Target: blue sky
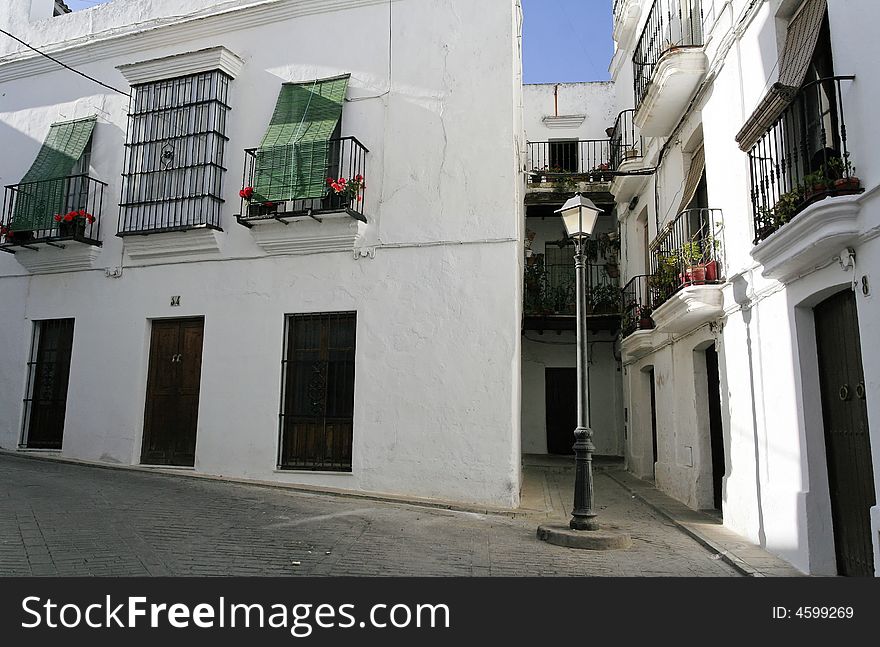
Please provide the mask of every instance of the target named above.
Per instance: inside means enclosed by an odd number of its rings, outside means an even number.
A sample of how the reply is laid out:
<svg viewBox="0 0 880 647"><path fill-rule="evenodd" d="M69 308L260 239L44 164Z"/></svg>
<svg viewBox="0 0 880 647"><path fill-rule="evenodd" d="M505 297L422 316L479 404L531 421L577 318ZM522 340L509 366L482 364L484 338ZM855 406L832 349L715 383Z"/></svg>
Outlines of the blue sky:
<svg viewBox="0 0 880 647"><path fill-rule="evenodd" d="M608 68L613 52L611 35L612 23L612 0L522 0L525 21L523 38L524 78L525 83L563 82L603 80L608 79ZM67 5L76 10L100 4L108 0L67 0Z"/></svg>
<svg viewBox="0 0 880 647"><path fill-rule="evenodd" d="M612 29L612 0L522 0L524 18L523 49L524 83L539 83L608 80L608 68L613 54Z"/></svg>

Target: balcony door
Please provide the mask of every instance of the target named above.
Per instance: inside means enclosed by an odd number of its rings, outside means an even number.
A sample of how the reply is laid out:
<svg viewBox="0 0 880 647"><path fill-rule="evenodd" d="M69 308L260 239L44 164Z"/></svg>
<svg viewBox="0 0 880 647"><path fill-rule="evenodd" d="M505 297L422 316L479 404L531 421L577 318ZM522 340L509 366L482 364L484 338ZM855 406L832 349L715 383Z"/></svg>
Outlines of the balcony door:
<svg viewBox="0 0 880 647"><path fill-rule="evenodd" d="M153 465L194 466L200 383L204 320L192 319L158 320L153 322L146 400L144 433L141 463Z"/></svg>
<svg viewBox="0 0 880 647"><path fill-rule="evenodd" d="M818 354L820 384L833 529L839 574L850 576L874 576L870 512L875 503L874 481L867 413L865 380L863 370L855 295L846 288L815 307L814 312Z"/></svg>
<svg viewBox="0 0 880 647"><path fill-rule="evenodd" d="M549 157L551 170L559 169L563 172L577 173L579 169L578 148L578 140L551 140L549 143Z"/></svg>

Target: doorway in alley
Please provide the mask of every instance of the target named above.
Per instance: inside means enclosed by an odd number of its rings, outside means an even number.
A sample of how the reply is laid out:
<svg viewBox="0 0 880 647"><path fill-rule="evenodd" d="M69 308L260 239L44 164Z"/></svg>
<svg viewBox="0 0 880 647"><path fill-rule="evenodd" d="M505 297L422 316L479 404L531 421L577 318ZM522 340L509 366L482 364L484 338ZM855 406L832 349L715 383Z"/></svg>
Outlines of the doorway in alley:
<svg viewBox="0 0 880 647"><path fill-rule="evenodd" d="M568 455L573 454L574 432L577 426L577 368L545 368L545 392L547 448L549 454Z"/></svg>
<svg viewBox="0 0 880 647"><path fill-rule="evenodd" d="M720 378L718 357L716 348L714 344L706 349L705 354L707 379L708 411L712 472L713 498L714 508L720 511L722 507L722 485L726 467L723 437L723 429L721 412Z"/></svg>
<svg viewBox="0 0 880 647"><path fill-rule="evenodd" d="M870 510L875 503L875 495L867 413L866 394L855 296L851 290L845 289L814 307L821 398L831 505L831 512L838 574L849 576L873 576L874 572L870 517Z"/></svg>
<svg viewBox="0 0 880 647"><path fill-rule="evenodd" d="M650 412L652 440L652 478L656 478L656 465L658 461L658 440L657 429L656 398L655 372L652 366L647 371L650 393Z"/></svg>

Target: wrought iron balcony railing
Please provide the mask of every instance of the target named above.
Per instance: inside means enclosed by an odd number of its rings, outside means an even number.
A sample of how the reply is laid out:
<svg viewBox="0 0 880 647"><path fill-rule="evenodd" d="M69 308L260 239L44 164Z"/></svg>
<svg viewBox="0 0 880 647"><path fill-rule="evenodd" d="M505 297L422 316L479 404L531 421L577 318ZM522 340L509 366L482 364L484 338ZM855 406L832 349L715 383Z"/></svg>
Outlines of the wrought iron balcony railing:
<svg viewBox="0 0 880 647"><path fill-rule="evenodd" d="M307 216L318 217L321 213L344 212L361 221L365 221L364 210L366 198L366 157L368 150L353 136L328 141L304 142L283 146L245 150L241 212L237 217L240 224L249 227L256 221L273 219L284 221L288 218ZM345 180L343 187L339 180Z"/></svg>
<svg viewBox="0 0 880 647"><path fill-rule="evenodd" d="M100 235L104 190L107 184L83 174L61 178L6 186L0 228L0 250L14 253L16 246L34 249L43 244L62 248L67 240L98 246L102 245Z"/></svg>
<svg viewBox="0 0 880 647"><path fill-rule="evenodd" d="M633 118L635 110L624 110L617 116L610 138L611 169L616 172L622 163L631 160L640 159L644 153L644 141L642 137L637 135Z"/></svg>
<svg viewBox="0 0 880 647"><path fill-rule="evenodd" d="M611 181L611 148L609 139L601 140L560 140L540 142L528 142L528 165L531 184L550 183L579 180L583 181L602 182Z"/></svg>
<svg viewBox="0 0 880 647"><path fill-rule="evenodd" d="M539 258L535 263L527 265L525 272L524 313L531 316L542 315L576 315L576 281L574 263L543 263ZM587 315L602 316L617 315L620 311L620 291L617 278L617 266L602 264L586 264Z"/></svg>
<svg viewBox="0 0 880 647"><path fill-rule="evenodd" d="M654 324L651 318L656 291L653 286L652 276L647 275L638 275L630 279L622 290L621 314L622 318L622 334L624 338L639 329L652 329Z"/></svg>
<svg viewBox="0 0 880 647"><path fill-rule="evenodd" d="M697 47L703 45L702 13L701 0L654 0L653 4L633 55L635 104L637 110L644 99L659 61L666 53L682 47Z"/></svg>
<svg viewBox="0 0 880 647"><path fill-rule="evenodd" d="M788 222L809 205L828 196L861 192L861 183L855 172L847 145L847 132L840 84L853 80L854 76L840 76L822 79L805 85L778 119L749 151L752 202L756 245Z"/></svg>
<svg viewBox="0 0 880 647"><path fill-rule="evenodd" d="M652 301L650 305L654 310L680 289L694 285L723 283L724 277L723 248L720 234L722 225L721 211L717 209L699 208L685 210L666 226L650 246L651 268L652 274L650 282Z"/></svg>

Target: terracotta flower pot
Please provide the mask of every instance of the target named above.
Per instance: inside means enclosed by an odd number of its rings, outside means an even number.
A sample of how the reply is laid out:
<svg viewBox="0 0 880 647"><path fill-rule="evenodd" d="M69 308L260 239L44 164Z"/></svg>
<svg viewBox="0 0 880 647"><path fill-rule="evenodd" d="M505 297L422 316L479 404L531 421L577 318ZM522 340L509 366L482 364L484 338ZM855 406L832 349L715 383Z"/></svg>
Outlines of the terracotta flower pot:
<svg viewBox="0 0 880 647"><path fill-rule="evenodd" d="M646 318L641 318L639 321L639 329L643 330L647 330L655 328L655 324L652 319L653 318L648 317Z"/></svg>
<svg viewBox="0 0 880 647"><path fill-rule="evenodd" d="M687 283L692 284L705 284L707 271L706 270L706 265L699 264L688 267L686 274L687 278Z"/></svg>
<svg viewBox="0 0 880 647"><path fill-rule="evenodd" d="M77 239L85 238L85 232L86 222L84 218L77 217L70 221L61 221L58 227L60 236L65 237L71 237Z"/></svg>
<svg viewBox="0 0 880 647"><path fill-rule="evenodd" d="M834 181L834 185L835 191L839 193L851 193L856 192L860 189L861 185L860 179L857 177L852 177L848 178L842 178Z"/></svg>
<svg viewBox="0 0 880 647"><path fill-rule="evenodd" d="M717 261L713 260L705 265L705 280L709 282L714 282L718 280L718 265Z"/></svg>

